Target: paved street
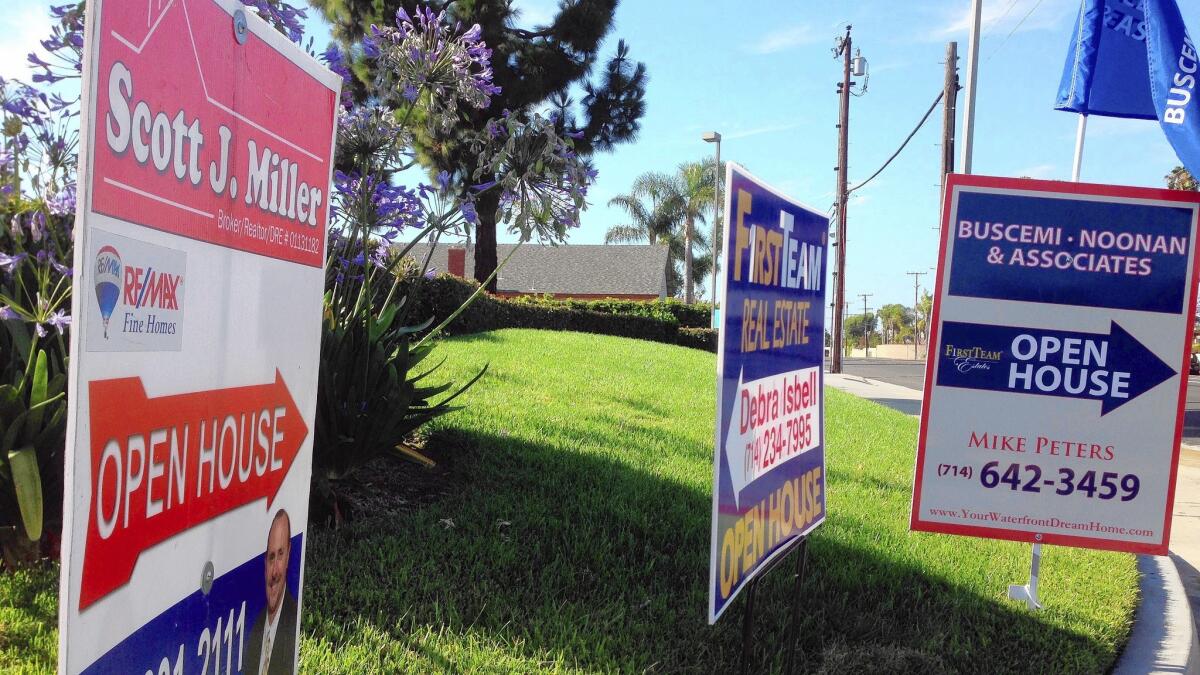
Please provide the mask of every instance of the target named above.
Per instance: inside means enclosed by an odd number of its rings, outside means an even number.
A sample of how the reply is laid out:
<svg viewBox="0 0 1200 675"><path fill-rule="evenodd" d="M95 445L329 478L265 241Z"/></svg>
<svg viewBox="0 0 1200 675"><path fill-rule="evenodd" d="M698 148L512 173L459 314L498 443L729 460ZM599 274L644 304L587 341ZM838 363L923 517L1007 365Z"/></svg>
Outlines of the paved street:
<svg viewBox="0 0 1200 675"><path fill-rule="evenodd" d="M845 373L898 385L918 390L923 388L924 371L925 365L923 361L888 359L845 358L843 364ZM1200 448L1200 376L1194 376L1189 379L1187 399L1185 410L1185 425L1183 439L1184 444Z"/></svg>

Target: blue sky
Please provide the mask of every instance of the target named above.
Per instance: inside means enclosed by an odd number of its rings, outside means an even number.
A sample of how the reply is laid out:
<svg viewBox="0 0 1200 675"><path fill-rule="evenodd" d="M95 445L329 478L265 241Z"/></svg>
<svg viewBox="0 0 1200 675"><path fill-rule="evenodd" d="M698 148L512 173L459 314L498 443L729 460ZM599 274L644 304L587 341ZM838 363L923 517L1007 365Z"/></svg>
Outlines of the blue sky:
<svg viewBox="0 0 1200 675"><path fill-rule="evenodd" d="M831 206L835 179L838 63L831 54L834 38L852 23L855 43L871 66L868 93L851 101L850 183L865 179L896 149L941 89L946 41L959 41L961 77L965 80L969 0L861 0L854 2L797 2L793 0L623 0L604 54L610 54L621 37L648 69L647 111L638 140L594 158L601 175L590 194L592 203L570 243L601 243L607 227L623 221L622 213L605 205L609 198L628 190L636 175L649 170L665 171L713 152L699 136L710 129L723 133L722 154L804 203L824 211ZM1079 0L984 0L974 158L975 173L1069 180L1077 117L1051 109ZM939 108L890 168L852 198L849 213L847 297L870 292L869 307L913 301L912 271L929 271L936 263L941 114ZM1090 118L1082 178L1089 182L1161 186L1165 174L1179 162L1154 122ZM6 0L0 23L0 76L27 76L23 57L47 31L46 0ZM557 0L517 0L527 25L537 25L552 16ZM1200 6L1180 2L1192 35L1200 25ZM327 33L311 19L318 46ZM861 299L850 307L861 311Z"/></svg>
<svg viewBox="0 0 1200 675"><path fill-rule="evenodd" d="M965 83L969 0L814 2L787 0L626 0L619 6L614 35L628 40L634 57L648 64L647 112L638 140L595 159L601 174L591 196L594 202L572 242L601 242L607 226L621 220L622 213L604 206L609 197L627 190L635 176L645 170L665 170L713 151L699 136L707 129L723 133L722 154L808 205L824 210L832 204L835 180L837 103L835 87L842 70L830 51L835 37L852 23L855 44L871 64L868 93L851 101L850 183L864 180L898 147L942 88L946 41L958 40ZM1078 0L984 0L973 169L977 173L1069 180L1077 116L1052 110ZM936 264L941 122L940 107L887 170L853 197L848 213L848 298L870 292L869 307L895 302L912 305L913 283L906 271L927 271ZM1158 186L1177 160L1154 122L1091 118L1082 174L1085 181ZM557 4L549 0L521 0L530 13L545 16ZM1200 7L1180 2L1193 33L1200 24Z"/></svg>

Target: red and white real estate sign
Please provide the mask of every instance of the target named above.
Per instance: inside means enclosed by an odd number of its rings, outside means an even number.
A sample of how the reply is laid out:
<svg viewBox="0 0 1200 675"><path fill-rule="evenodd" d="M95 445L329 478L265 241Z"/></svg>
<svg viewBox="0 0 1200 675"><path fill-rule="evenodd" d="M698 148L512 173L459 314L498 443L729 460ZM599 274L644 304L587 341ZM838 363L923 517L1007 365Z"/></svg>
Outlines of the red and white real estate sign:
<svg viewBox="0 0 1200 675"><path fill-rule="evenodd" d="M60 620L61 672L273 672L295 670L316 398L329 186L340 79L235 0L91 0L88 7L75 265Z"/></svg>
<svg viewBox="0 0 1200 675"><path fill-rule="evenodd" d="M947 184L937 282L934 299L910 524L914 530L1162 555L1167 553L1187 386L1200 258L1200 195L1181 191L953 174Z"/></svg>

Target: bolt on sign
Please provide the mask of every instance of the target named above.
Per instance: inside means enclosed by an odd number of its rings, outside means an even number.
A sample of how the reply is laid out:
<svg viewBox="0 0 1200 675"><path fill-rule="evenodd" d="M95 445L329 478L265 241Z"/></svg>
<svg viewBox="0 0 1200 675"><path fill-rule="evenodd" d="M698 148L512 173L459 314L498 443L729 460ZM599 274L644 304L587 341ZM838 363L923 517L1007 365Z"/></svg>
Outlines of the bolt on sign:
<svg viewBox="0 0 1200 675"><path fill-rule="evenodd" d="M1197 228L1200 194L1167 190L954 175L947 187L911 516L911 529L1152 554L1167 553L1196 304Z"/></svg>
<svg viewBox="0 0 1200 675"><path fill-rule="evenodd" d="M70 673L294 673L296 664L319 354L328 201L339 79L236 0L89 0L84 51L84 78L73 306L62 575L60 598L60 671Z"/></svg>
<svg viewBox="0 0 1200 675"><path fill-rule="evenodd" d="M794 541L812 531L825 517L824 424L823 390L824 288L828 216L783 195L730 161L726 174L726 213L730 215L723 248L723 311L718 343L717 412L710 573L709 623L714 623L741 589Z"/></svg>

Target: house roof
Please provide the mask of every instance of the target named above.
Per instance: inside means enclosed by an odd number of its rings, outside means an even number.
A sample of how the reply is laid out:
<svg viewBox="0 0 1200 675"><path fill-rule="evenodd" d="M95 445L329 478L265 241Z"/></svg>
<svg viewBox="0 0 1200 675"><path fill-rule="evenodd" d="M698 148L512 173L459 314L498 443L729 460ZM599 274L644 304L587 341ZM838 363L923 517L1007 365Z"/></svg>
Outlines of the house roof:
<svg viewBox="0 0 1200 675"><path fill-rule="evenodd" d="M666 245L564 245L554 246L526 243L518 248L497 276L497 290L501 292L595 295L647 295L667 297L667 281L668 249ZM449 272L448 251L453 245L439 245L433 252L429 265L441 272ZM466 277L474 277L474 262L473 247L467 247L464 271ZM410 256L422 261L429 252L429 244L419 244L410 252ZM501 244L497 246L497 259L502 262L517 245Z"/></svg>

